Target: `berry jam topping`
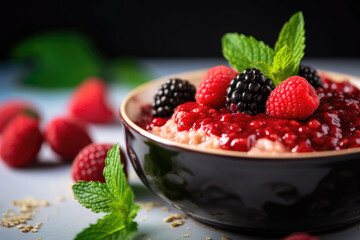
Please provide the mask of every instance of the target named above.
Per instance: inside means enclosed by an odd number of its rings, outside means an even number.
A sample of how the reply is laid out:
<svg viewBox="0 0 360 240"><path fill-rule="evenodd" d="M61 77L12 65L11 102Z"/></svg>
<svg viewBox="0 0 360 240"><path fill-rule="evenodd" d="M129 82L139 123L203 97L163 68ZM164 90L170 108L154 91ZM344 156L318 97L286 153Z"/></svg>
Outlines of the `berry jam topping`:
<svg viewBox="0 0 360 240"><path fill-rule="evenodd" d="M336 83L324 78L323 84L323 88L318 88L316 91L320 100L320 104L316 111L305 120L296 120L282 119L269 116L263 113L252 116L241 113L231 113L231 111L225 108L218 110L205 106L200 105L195 102L188 102L177 107L174 113L173 118L177 126L178 131L203 129L209 135L213 134L220 137L220 147L227 150L248 151L254 145L257 139L264 138L274 141L279 141L291 152L309 152L316 151L337 150L356 147L360 147L360 101L360 91L348 82ZM155 126L160 126L166 122L166 119L155 118L152 122L142 126L148 130Z"/></svg>

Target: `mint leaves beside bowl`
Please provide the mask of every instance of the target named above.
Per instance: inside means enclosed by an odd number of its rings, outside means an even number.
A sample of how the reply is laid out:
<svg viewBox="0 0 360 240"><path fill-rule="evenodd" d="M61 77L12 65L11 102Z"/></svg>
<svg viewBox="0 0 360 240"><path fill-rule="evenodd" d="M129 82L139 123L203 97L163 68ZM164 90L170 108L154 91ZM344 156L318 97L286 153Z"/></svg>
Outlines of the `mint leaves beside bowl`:
<svg viewBox="0 0 360 240"><path fill-rule="evenodd" d="M131 188L129 187L120 159L120 155L119 144L115 144L109 151L105 163L105 167L103 172L106 182L104 183L90 181L92 182L79 181L73 185L74 198L85 207L96 213L102 212L107 214L103 218L98 220L96 224L92 224L81 232L75 237L75 240L85 240L89 239L93 240L114 239L131 240L133 234L137 232L137 224L134 220L140 207L134 203L134 195Z"/></svg>

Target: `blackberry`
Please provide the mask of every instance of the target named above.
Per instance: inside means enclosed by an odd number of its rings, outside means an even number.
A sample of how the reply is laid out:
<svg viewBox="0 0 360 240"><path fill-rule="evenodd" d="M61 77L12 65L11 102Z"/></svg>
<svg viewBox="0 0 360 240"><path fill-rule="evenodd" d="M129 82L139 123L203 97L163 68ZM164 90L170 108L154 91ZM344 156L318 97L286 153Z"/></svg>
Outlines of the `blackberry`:
<svg viewBox="0 0 360 240"><path fill-rule="evenodd" d="M298 76L305 78L315 89L322 87L322 80L317 73L316 69L306 65L300 64Z"/></svg>
<svg viewBox="0 0 360 240"><path fill-rule="evenodd" d="M268 98L270 94L274 87L272 80L268 79L264 76L260 70L253 68L255 69L246 69L234 79L230 83L229 87L227 89L226 105L228 109L233 112L238 112L245 113L250 115L254 115L258 113L265 113L265 105Z"/></svg>
<svg viewBox="0 0 360 240"><path fill-rule="evenodd" d="M152 104L152 108L153 108L152 112L154 117L159 117L166 118L171 117L174 110L177 106L189 101L195 101L195 96L196 90L194 85L185 80L177 79L169 79L166 83L161 85L157 93L154 97L154 100Z"/></svg>

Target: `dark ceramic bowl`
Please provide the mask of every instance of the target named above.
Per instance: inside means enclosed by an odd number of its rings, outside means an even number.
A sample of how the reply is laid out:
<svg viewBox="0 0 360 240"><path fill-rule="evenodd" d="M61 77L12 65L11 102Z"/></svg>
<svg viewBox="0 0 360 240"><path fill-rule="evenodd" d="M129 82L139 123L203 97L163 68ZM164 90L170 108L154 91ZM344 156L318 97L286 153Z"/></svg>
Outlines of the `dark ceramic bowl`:
<svg viewBox="0 0 360 240"><path fill-rule="evenodd" d="M159 85L165 82L168 76L146 84L137 88L130 93L122 103L120 110L123 125L122 144L126 156L132 163L138 175L144 184L158 195L186 213L195 219L213 226L238 231L251 231L259 233L278 233L326 230L348 224L360 219L360 148L346 150L293 154L289 153L279 154L266 154L248 155L248 153L222 150L204 149L174 142L156 136L142 129L134 123L140 117L142 105L150 103ZM173 76L188 80L197 85L207 71L202 70L177 74ZM359 84L360 79L355 77L336 73L323 72L337 82L347 78L355 84Z"/></svg>

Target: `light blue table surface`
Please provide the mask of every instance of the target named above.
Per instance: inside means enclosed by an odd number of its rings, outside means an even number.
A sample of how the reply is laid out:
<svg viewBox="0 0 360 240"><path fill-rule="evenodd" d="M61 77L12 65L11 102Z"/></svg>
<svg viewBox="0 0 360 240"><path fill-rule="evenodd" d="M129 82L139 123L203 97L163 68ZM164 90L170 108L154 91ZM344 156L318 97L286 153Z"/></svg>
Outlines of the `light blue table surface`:
<svg viewBox="0 0 360 240"><path fill-rule="evenodd" d="M93 213L79 205L71 196L71 182L70 171L71 165L62 163L45 143L39 155L40 164L27 169L10 169L0 162L0 213L4 213L7 208L14 208L10 202L29 196L50 201L51 206L39 208L39 212L30 224L40 221L44 223L38 233L21 233L18 229L12 228L7 229L0 226L0 240L35 240L39 238L46 240L70 240L90 223L94 223L102 215ZM279 238L256 237L226 232L205 226L191 219L186 219L183 226L176 228L171 228L168 223L164 223L162 219L170 214L179 212L146 189L139 180L133 170L130 170L130 183L136 195L136 200L142 202L159 201L169 208L171 212L164 212L158 207L148 212L141 210L136 219L139 225L139 231L134 240L145 240L149 238L156 240L182 239L182 235L189 234L188 239L201 240L209 236L214 240L220 240L224 234L232 239L247 240L256 240L265 239L274 240ZM34 88L25 88L15 82L21 75L16 66L12 66L8 64L0 64L0 103L7 99L18 98L29 100L38 107L42 116L42 128L53 117L66 114L68 100L73 90L45 90ZM212 67L221 64L226 64L226 60L220 59L142 59L141 63L156 77L180 72ZM335 71L353 75L360 76L360 58L358 59L306 59L304 62L320 69ZM89 127L94 142L118 142L119 124L99 125ZM360 230L354 226L320 235L321 240L360 240ZM111 88L110 96L112 107L117 109L125 95L131 90L127 87L116 85ZM64 197L65 201L61 202L57 201L58 196Z"/></svg>

